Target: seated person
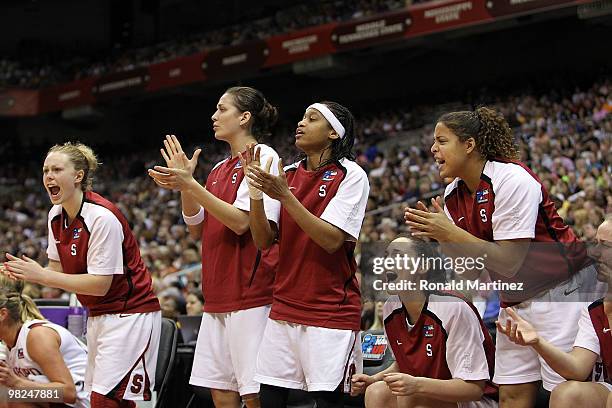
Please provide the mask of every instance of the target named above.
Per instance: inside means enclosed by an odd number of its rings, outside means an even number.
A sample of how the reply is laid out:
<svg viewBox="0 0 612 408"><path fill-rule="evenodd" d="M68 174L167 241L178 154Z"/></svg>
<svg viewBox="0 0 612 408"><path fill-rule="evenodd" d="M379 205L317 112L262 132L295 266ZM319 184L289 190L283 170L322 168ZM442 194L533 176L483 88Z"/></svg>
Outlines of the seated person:
<svg viewBox="0 0 612 408"><path fill-rule="evenodd" d="M442 292L426 292L419 289L419 280L426 278L429 282L443 280L445 272L432 263L433 268L414 271L396 268L392 271L386 270L387 282L415 282L415 290L388 291L391 295L384 307L384 326L386 335L396 361L387 369L373 376L358 373L352 377L353 395L365 392L366 407L457 407L497 407L497 389L490 380L493 374L494 345L475 308L461 296ZM399 237L388 246L386 256L394 258L398 255L434 259L437 255L431 244L412 238Z"/></svg>
<svg viewBox="0 0 612 408"><path fill-rule="evenodd" d="M32 388L39 389L62 390L57 394L62 396L64 405L79 408L90 408L89 394L84 390L85 370L87 363L87 347L66 329L45 320L31 298L23 294L23 281L13 280L0 274L0 339L6 356L0 356L0 384L8 388L22 390ZM38 402L36 405L21 404L18 406L41 406ZM59 406L56 404L43 404L43 406ZM8 406L17 406L11 402Z"/></svg>
<svg viewBox="0 0 612 408"><path fill-rule="evenodd" d="M612 219L607 219L599 228L596 235L597 245L590 255L596 260L597 280L608 283L608 291L605 297L594 302L583 308L578 325L578 331L572 350L566 353L542 338L528 321L522 318L511 307L504 310L509 319L497 323L498 330L516 344L530 347L536 352L560 375L568 380L553 389L550 400L550 407L556 408L569 407L612 408L612 339L610 319L612 312L612 253Z"/></svg>

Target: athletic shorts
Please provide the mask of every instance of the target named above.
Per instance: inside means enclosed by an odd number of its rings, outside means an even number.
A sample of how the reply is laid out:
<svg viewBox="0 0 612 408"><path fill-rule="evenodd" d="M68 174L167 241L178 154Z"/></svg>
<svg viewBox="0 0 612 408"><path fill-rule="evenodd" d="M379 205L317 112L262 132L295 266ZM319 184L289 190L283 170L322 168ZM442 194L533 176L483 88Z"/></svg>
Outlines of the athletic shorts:
<svg viewBox="0 0 612 408"><path fill-rule="evenodd" d="M592 291L583 289L595 278L595 270L591 267L586 267L567 281L549 290L542 295L512 307L516 312L533 326L540 336L563 351L568 352L572 350L577 333L581 310L595 299L586 299L584 295ZM499 385L522 384L541 380L544 388L549 391L566 380L554 371L531 347L518 345L510 341L507 336L498 331L496 345L494 382ZM498 319L503 326L508 318L504 309L500 309Z"/></svg>
<svg viewBox="0 0 612 408"><path fill-rule="evenodd" d="M460 402L457 404L458 408L497 408L498 406L498 402L494 400L487 397L483 397L482 399L478 401Z"/></svg>
<svg viewBox="0 0 612 408"><path fill-rule="evenodd" d="M270 306L266 305L249 309L225 313L204 313L202 319L195 350L193 366L190 381L192 385L214 389L235 391L242 395L258 393L260 385L254 379L256 358L270 311Z"/></svg>
<svg viewBox="0 0 612 408"><path fill-rule="evenodd" d="M118 314L109 314L88 318L87 329L88 362L85 378L85 389L89 392L93 391L99 394L119 399L132 400L150 400L152 391L154 387L158 353L161 331L161 311L146 313Z"/></svg>
<svg viewBox="0 0 612 408"><path fill-rule="evenodd" d="M352 374L362 373L361 337L358 331L317 327L291 323L269 319L257 359L257 374L255 379L261 383L280 387L310 391L335 391L340 385L346 394L350 392Z"/></svg>

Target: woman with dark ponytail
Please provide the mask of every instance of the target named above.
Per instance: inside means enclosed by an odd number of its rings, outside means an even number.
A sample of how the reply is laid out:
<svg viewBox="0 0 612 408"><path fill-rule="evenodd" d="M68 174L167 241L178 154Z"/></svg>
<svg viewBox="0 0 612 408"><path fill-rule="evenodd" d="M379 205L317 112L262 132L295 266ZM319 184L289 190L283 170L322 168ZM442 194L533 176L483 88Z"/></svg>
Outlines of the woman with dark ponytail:
<svg viewBox="0 0 612 408"><path fill-rule="evenodd" d="M271 134L278 116L277 111L258 90L248 87L231 87L223 94L212 117L212 126L216 139L226 142L230 148L230 156L215 165L203 187L192 177L201 149L196 150L191 159L187 158L176 136L167 136L162 154L167 163L166 167L158 166L148 172L157 184L164 188L181 191L183 216L193 238L202 240L202 288L205 300L201 326L197 341L190 384L210 388L215 406L237 408L241 406L241 397L248 408L259 407L259 383L254 381L255 361L272 302L272 290L278 255L277 244L261 251L254 245L249 224L251 197L266 201L266 223L271 223L273 229L278 222L277 202L248 187L238 155L249 145L256 144L265 160L271 160L276 168L279 158L274 149L260 142Z"/></svg>
<svg viewBox="0 0 612 408"><path fill-rule="evenodd" d="M85 371L87 364L87 347L65 328L49 322L43 317L31 298L22 293L24 281L11 279L5 276L0 276L0 340L9 348L8 355L3 358L4 362L0 362L0 384L12 389L22 390L31 388L55 390L61 389L64 405L79 408L86 408L90 407L89 394L84 388Z"/></svg>
<svg viewBox="0 0 612 408"><path fill-rule="evenodd" d="M360 335L361 299L355 272L354 250L364 216L369 190L367 175L351 158L354 139L354 120L350 111L338 103L326 101L309 106L295 131L296 145L302 152L301 160L284 168L280 162L277 168L279 175L270 173L275 164L262 157L260 149L250 148L242 164L249 177L249 188L255 192L263 192L282 206L272 209L280 217L278 235L264 217L271 209L270 204L252 195L250 221L254 242L260 248L268 248L279 240L279 264L274 286L274 300L257 359L257 379L261 384L261 405L268 408L285 407L289 388L309 390L320 408L343 407L344 392L350 392L350 375L361 372L361 348Z"/></svg>
<svg viewBox="0 0 612 408"><path fill-rule="evenodd" d="M431 200L434 209L431 213L421 201L417 209L407 208L405 214L406 221L414 235L427 237L439 241L445 254L454 257L484 257L484 266L493 280L501 284L500 296L503 307L514 306L518 315L532 322L541 336L564 351L571 350L575 337L582 304L596 296L596 274L582 244L558 214L545 188L535 174L520 161L515 138L503 115L490 108L481 107L473 111L451 112L440 117L435 128L432 151L442 178L454 179L446 188L443 200ZM514 344L505 336L497 335L497 343L494 382L500 385L500 407L530 407L534 405L539 381L549 391L563 381L533 349ZM498 320L505 326L516 325L502 307ZM473 270L463 276L469 279L477 279L483 270Z"/></svg>

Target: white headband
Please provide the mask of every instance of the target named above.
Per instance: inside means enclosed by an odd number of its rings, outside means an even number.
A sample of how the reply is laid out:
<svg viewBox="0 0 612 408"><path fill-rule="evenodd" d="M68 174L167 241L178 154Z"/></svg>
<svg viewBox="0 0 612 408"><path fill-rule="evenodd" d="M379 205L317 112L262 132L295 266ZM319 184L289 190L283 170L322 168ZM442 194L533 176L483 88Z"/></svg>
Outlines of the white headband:
<svg viewBox="0 0 612 408"><path fill-rule="evenodd" d="M315 109L321 113L325 118L331 126L338 134L340 138L343 138L345 134L345 129L344 127L337 118L326 105L319 103L315 103L308 106L307 110L311 108Z"/></svg>

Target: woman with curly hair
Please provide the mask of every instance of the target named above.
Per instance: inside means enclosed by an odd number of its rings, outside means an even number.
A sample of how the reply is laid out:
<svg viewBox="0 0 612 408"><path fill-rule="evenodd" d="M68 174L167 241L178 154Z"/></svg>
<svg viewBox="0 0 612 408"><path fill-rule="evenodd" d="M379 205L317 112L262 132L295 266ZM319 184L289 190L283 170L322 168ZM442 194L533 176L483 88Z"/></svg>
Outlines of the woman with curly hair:
<svg viewBox="0 0 612 408"><path fill-rule="evenodd" d="M536 324L538 332L551 343L565 351L572 349L582 304L594 290L596 274L581 242L559 216L545 188L535 174L518 160L518 149L512 132L502 114L484 106L472 111L451 112L440 117L435 128L432 151L442 179L452 180L445 190L444 205L440 199L432 200L434 210L430 212L422 202L417 209L407 208L405 214L406 221L414 235L427 237L439 241L445 254L452 257L481 257L492 280L501 286L500 295L502 306L514 305L519 315ZM513 344L506 336L497 336L497 342L494 383L500 384L500 407L530 407L534 404L539 382L549 391L563 381L534 350ZM469 279L477 279L482 271L473 269L463 275ZM507 321L506 312L501 309L499 321Z"/></svg>

